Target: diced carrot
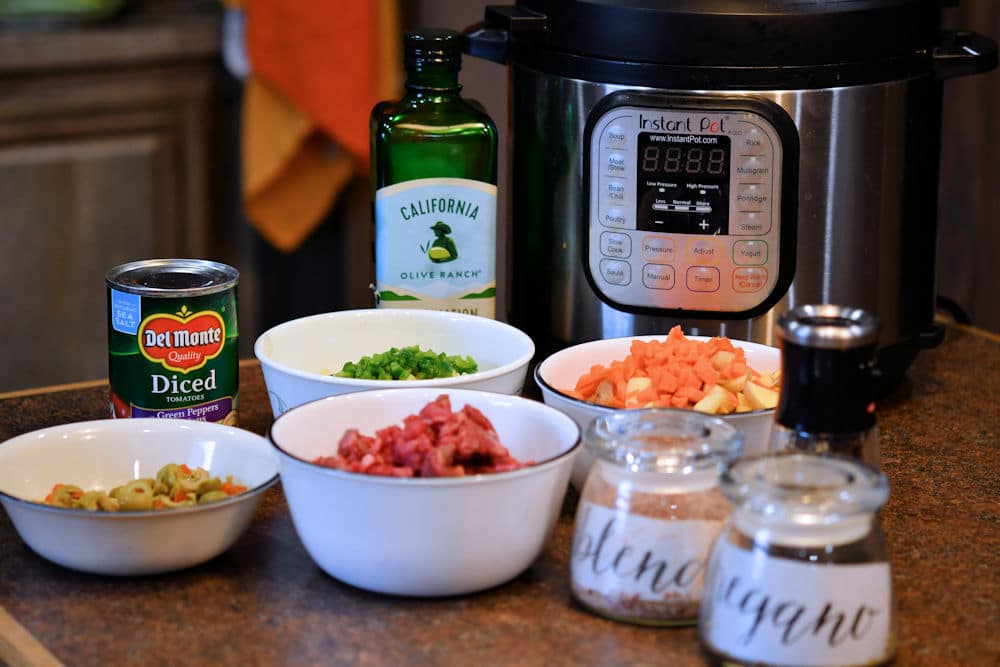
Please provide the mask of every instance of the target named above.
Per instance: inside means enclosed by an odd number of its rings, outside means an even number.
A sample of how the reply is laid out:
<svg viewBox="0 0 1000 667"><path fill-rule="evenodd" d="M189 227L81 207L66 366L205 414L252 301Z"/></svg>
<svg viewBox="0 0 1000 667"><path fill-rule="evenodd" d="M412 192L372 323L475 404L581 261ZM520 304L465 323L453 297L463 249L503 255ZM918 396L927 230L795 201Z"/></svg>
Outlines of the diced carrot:
<svg viewBox="0 0 1000 667"><path fill-rule="evenodd" d="M683 408L688 406L689 402L687 398L683 396L675 395L670 400L672 406L677 407Z"/></svg>
<svg viewBox="0 0 1000 667"><path fill-rule="evenodd" d="M678 386L679 386L677 377L668 370L663 370L660 374L659 381L655 384L661 393L667 393L672 394L677 391Z"/></svg>
<svg viewBox="0 0 1000 667"><path fill-rule="evenodd" d="M719 380L720 374L716 371L707 358L701 357L694 363L693 370L695 375L701 379L705 384L712 385L716 384Z"/></svg>

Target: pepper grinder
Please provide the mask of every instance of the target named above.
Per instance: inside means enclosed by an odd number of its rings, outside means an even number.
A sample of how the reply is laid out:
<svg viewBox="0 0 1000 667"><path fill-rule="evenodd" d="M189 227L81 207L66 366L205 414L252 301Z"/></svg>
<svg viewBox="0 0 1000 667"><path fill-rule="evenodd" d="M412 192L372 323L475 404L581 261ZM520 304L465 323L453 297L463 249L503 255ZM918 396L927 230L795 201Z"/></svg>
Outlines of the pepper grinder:
<svg viewBox="0 0 1000 667"><path fill-rule="evenodd" d="M798 306L777 319L777 331L782 347L782 383L775 424L772 430L770 450L794 449L819 454L839 454L859 459L875 468L880 468L880 454L874 402L876 382L875 353L880 325L874 315L861 309L830 304Z"/></svg>

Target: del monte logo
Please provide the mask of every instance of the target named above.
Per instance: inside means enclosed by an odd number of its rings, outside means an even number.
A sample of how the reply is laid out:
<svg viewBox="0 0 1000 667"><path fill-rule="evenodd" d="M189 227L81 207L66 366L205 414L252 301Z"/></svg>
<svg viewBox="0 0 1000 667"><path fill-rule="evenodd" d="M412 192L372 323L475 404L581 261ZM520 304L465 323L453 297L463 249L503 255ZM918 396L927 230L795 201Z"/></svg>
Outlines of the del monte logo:
<svg viewBox="0 0 1000 667"><path fill-rule="evenodd" d="M138 331L138 347L143 356L151 362L162 364L165 369L186 373L203 367L208 360L218 356L225 343L225 325L221 315L212 311L191 312L184 304L176 314L158 313L150 315L141 322Z"/></svg>

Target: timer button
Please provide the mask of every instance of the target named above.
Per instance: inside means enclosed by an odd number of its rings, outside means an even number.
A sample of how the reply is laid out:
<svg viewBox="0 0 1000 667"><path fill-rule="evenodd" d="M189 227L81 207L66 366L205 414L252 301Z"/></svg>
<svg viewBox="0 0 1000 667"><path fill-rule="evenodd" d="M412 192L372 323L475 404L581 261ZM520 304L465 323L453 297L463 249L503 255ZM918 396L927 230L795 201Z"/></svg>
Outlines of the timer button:
<svg viewBox="0 0 1000 667"><path fill-rule="evenodd" d="M689 290L695 292L715 292L719 290L720 286L720 273L718 268L702 266L692 266L688 268L686 275L686 285Z"/></svg>
<svg viewBox="0 0 1000 667"><path fill-rule="evenodd" d="M606 129L604 133L605 145L611 148L623 148L627 147L627 138L625 130L621 125L613 124Z"/></svg>
<svg viewBox="0 0 1000 667"><path fill-rule="evenodd" d="M600 237L600 248L602 255L607 257L628 258L631 254L631 237L627 234L607 232L603 232Z"/></svg>
<svg viewBox="0 0 1000 667"><path fill-rule="evenodd" d="M626 262L609 259L603 259L600 263L600 272L605 281L614 285L628 285L631 280L631 266Z"/></svg>
<svg viewBox="0 0 1000 667"><path fill-rule="evenodd" d="M674 267L669 265L647 264L643 267L643 283L645 287L652 289L669 290L674 288L676 280L676 275Z"/></svg>
<svg viewBox="0 0 1000 667"><path fill-rule="evenodd" d="M619 153L611 153L607 155L606 162L606 173L611 176L620 177L626 176L628 166L625 156Z"/></svg>
<svg viewBox="0 0 1000 667"><path fill-rule="evenodd" d="M733 262L738 265L763 265L767 262L768 256L768 247L766 241L756 240L741 240L735 242L733 246Z"/></svg>
<svg viewBox="0 0 1000 667"><path fill-rule="evenodd" d="M621 229L628 228L629 224L628 218L623 210L619 208L610 208L601 212L599 221L603 226Z"/></svg>

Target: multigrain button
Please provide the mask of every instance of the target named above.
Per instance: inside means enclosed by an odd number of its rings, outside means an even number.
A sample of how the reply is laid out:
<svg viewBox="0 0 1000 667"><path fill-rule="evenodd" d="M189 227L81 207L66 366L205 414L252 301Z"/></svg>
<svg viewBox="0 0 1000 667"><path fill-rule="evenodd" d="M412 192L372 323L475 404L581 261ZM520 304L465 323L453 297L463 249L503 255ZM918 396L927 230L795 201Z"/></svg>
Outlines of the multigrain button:
<svg viewBox="0 0 1000 667"><path fill-rule="evenodd" d="M603 256L617 258L628 258L631 254L631 239L628 234L624 234L608 232L602 232L600 239L600 249Z"/></svg>
<svg viewBox="0 0 1000 667"><path fill-rule="evenodd" d="M761 240L739 240L734 243L733 248L733 262L738 265L762 265L766 263L768 256L768 247L766 242Z"/></svg>
<svg viewBox="0 0 1000 667"><path fill-rule="evenodd" d="M746 293L759 291L763 288L767 281L768 273L766 268L760 267L744 267L735 269L733 273L733 290L736 292Z"/></svg>
<svg viewBox="0 0 1000 667"><path fill-rule="evenodd" d="M602 259L600 263L600 272L605 281L611 284L618 285L626 285L630 283L631 279L631 266L626 262L609 259Z"/></svg>
<svg viewBox="0 0 1000 667"><path fill-rule="evenodd" d="M714 292L719 290L720 286L720 273L718 268L702 266L692 266L688 268L686 275L686 285L689 290L695 292Z"/></svg>
<svg viewBox="0 0 1000 667"><path fill-rule="evenodd" d="M627 167L627 162L625 157L620 153L613 152L607 155L606 164L606 173L611 176L619 177L623 177L626 175Z"/></svg>
<svg viewBox="0 0 1000 667"><path fill-rule="evenodd" d="M736 178L738 183L761 183L768 182L771 176L771 171L770 160L756 155L751 155L745 157L737 158L734 162L734 168L733 172Z"/></svg>
<svg viewBox="0 0 1000 667"><path fill-rule="evenodd" d="M676 273L674 267L669 265L647 264L643 268L643 282L644 286L651 289L670 290L675 286L676 278Z"/></svg>
<svg viewBox="0 0 1000 667"><path fill-rule="evenodd" d="M600 223L607 227L623 229L628 227L628 220L623 210L619 208L611 208L603 211L600 215Z"/></svg>
<svg viewBox="0 0 1000 667"><path fill-rule="evenodd" d="M722 253L721 249L718 243L710 240L697 240L688 244L687 249L688 258L694 262L701 265L713 265L718 263Z"/></svg>
<svg viewBox="0 0 1000 667"><path fill-rule="evenodd" d="M617 124L613 124L606 129L604 134L606 145L611 148L625 148L627 145L627 136L622 126Z"/></svg>
<svg viewBox="0 0 1000 667"><path fill-rule="evenodd" d="M658 263L669 263L675 261L676 257L675 241L672 238L660 236L645 236L642 240L642 254L643 258L651 262Z"/></svg>

